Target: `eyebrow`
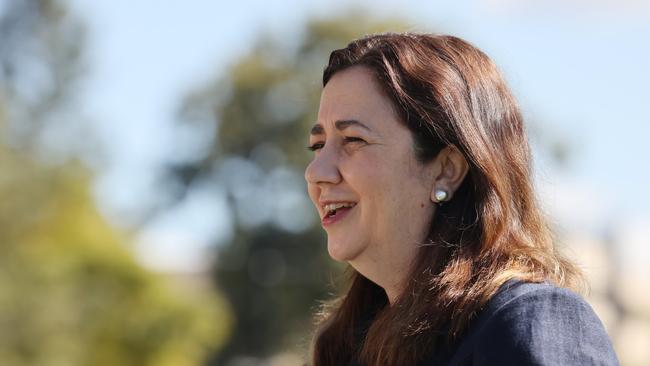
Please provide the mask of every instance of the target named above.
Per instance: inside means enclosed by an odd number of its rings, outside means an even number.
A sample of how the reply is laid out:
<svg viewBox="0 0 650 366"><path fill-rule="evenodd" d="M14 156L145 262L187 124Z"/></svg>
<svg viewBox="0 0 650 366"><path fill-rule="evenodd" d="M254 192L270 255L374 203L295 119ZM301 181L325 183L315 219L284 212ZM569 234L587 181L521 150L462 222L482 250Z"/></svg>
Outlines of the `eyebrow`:
<svg viewBox="0 0 650 366"><path fill-rule="evenodd" d="M336 129L340 131L344 130L349 127L353 126L357 126L362 128L370 132L370 128L361 122L357 120L338 120L334 123L336 128ZM324 129L321 124L317 123L312 128L310 132L311 135L315 135L324 134Z"/></svg>

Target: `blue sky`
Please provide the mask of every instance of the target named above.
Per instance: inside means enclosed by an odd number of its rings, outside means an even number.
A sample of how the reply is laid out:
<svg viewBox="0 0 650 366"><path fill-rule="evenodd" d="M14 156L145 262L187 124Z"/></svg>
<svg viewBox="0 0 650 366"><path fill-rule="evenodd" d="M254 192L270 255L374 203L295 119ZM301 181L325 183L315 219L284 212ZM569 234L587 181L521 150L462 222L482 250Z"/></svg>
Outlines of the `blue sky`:
<svg viewBox="0 0 650 366"><path fill-rule="evenodd" d="M397 15L407 19L413 31L432 31L460 35L488 53L505 73L530 123L545 134L569 143L571 158L566 169L553 168L544 153L538 150L536 168L541 200L556 221L567 229L596 233L606 226L621 231L628 242L632 254L649 240L636 238L649 235L650 219L650 163L650 115L647 111L650 103L650 5L644 1L577 0L536 2L531 0L435 1L273 1L183 1L67 0L71 7L88 25L88 74L80 103L108 152L108 159L95 190L101 207L116 223L127 225L142 205L156 200L153 170L163 157L184 152L168 148L177 136L171 128L175 110L186 93L220 75L250 47L260 32L296 33L310 17L334 15L350 8L350 4L379 16ZM219 194L212 194L215 187L204 187L177 211L164 216L141 233L137 252L154 267L185 269L200 266L212 235L228 239L229 218Z"/></svg>

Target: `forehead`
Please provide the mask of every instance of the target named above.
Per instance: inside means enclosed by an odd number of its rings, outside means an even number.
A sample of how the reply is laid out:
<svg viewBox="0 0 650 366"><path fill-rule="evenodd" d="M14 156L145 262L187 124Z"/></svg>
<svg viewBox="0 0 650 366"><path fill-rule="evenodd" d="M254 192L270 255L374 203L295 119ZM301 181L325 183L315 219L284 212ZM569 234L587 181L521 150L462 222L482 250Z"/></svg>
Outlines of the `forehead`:
<svg viewBox="0 0 650 366"><path fill-rule="evenodd" d="M371 127L377 120L395 117L394 109L391 101L383 93L371 70L362 66L356 66L340 71L333 75L323 90L321 97L318 115L318 123L327 126L338 120L358 120Z"/></svg>

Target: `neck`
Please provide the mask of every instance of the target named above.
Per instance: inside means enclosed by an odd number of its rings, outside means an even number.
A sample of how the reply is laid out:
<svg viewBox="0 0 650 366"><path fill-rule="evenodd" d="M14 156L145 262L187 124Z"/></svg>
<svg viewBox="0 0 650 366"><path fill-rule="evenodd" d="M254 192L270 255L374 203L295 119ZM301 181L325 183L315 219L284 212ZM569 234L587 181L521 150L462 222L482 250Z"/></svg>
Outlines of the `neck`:
<svg viewBox="0 0 650 366"><path fill-rule="evenodd" d="M393 306L397 300L398 296L399 296L399 292L388 290L390 289L384 288L385 291L389 302L390 307L391 306Z"/></svg>
<svg viewBox="0 0 650 366"><path fill-rule="evenodd" d="M385 266L381 268L374 266L367 267L359 265L359 263L350 262L350 265L359 273L383 289L387 297L390 306L394 305L403 291L405 286L406 281L408 266L401 266L391 267Z"/></svg>
<svg viewBox="0 0 650 366"><path fill-rule="evenodd" d="M411 269L420 248L418 245L414 245L389 246L385 246L364 252L360 255L348 262L355 270L368 279L384 289L389 302L391 306L396 302L407 284Z"/></svg>

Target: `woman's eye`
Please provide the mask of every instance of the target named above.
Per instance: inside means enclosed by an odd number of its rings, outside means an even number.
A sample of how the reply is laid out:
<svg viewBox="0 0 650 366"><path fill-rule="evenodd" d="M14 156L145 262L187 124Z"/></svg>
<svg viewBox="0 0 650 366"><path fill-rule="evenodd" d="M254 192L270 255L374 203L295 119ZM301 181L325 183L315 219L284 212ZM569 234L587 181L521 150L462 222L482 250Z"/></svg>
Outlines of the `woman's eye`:
<svg viewBox="0 0 650 366"><path fill-rule="evenodd" d="M324 147L324 143L320 142L319 142L312 144L306 148L311 151L316 151L321 149Z"/></svg>
<svg viewBox="0 0 650 366"><path fill-rule="evenodd" d="M363 138L355 137L344 137L344 139L343 139L345 144L351 143L355 143L359 142L361 143L365 143L365 140L361 139Z"/></svg>
<svg viewBox="0 0 650 366"><path fill-rule="evenodd" d="M345 145L351 143L365 143L366 141L361 138L357 137L344 137L343 140L343 144ZM323 148L325 144L324 142L316 142L307 147L308 150L313 151L317 151Z"/></svg>

